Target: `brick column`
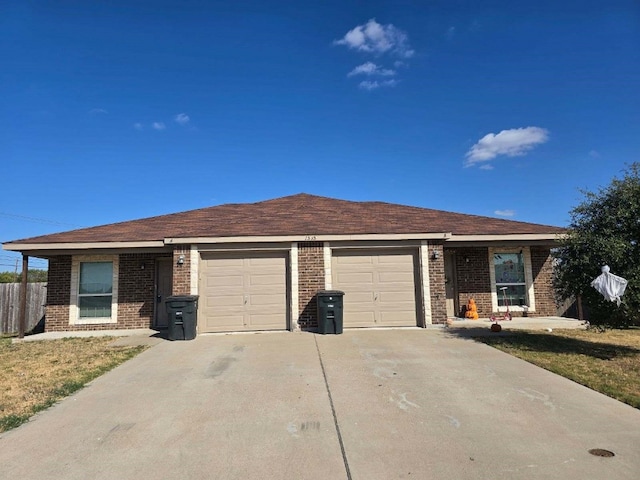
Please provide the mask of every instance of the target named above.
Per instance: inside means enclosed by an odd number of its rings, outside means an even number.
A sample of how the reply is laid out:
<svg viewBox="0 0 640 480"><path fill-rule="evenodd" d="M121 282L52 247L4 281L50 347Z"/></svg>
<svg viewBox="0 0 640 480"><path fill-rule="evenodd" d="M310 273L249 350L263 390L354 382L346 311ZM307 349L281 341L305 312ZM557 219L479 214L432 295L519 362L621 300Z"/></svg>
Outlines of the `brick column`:
<svg viewBox="0 0 640 480"><path fill-rule="evenodd" d="M175 245L173 253L173 272L172 295L191 295L191 245Z"/></svg>
<svg viewBox="0 0 640 480"><path fill-rule="evenodd" d="M553 287L553 268L552 259L549 247L530 247L535 302L535 312L531 315L538 316L554 316L558 315L558 310L555 301L555 291Z"/></svg>
<svg viewBox="0 0 640 480"><path fill-rule="evenodd" d="M45 313L45 331L61 331L70 330L69 321L69 308L71 280L72 258L70 255L51 257L49 261L47 291L47 297Z"/></svg>
<svg viewBox="0 0 640 480"><path fill-rule="evenodd" d="M444 267L444 257L443 246L440 244L428 244L429 266L429 281L430 289L431 311L432 324L445 324L447 319L446 306L445 276ZM438 257L434 259L434 253Z"/></svg>
<svg viewBox="0 0 640 480"><path fill-rule="evenodd" d="M306 330L313 328L317 328L317 302L316 295L317 291L325 288L324 255L323 242L303 242L298 244L298 298L299 302L298 323L301 329Z"/></svg>

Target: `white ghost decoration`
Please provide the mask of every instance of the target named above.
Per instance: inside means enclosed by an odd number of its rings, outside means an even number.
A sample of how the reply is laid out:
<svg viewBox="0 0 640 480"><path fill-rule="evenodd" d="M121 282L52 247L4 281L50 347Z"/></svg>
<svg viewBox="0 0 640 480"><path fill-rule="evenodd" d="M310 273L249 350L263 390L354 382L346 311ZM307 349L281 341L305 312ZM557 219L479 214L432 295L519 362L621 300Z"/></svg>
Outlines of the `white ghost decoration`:
<svg viewBox="0 0 640 480"><path fill-rule="evenodd" d="M606 265L601 268L602 273L595 279L591 282L591 286L593 287L609 301L615 301L619 307L621 303L621 298L629 281L623 278L610 273L610 267Z"/></svg>

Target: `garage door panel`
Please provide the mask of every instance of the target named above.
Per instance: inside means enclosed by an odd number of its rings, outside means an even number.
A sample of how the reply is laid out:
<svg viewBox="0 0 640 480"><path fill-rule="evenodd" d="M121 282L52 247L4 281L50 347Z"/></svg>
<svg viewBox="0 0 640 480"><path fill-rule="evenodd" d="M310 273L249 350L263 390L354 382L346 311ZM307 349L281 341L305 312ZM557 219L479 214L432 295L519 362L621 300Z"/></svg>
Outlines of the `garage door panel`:
<svg viewBox="0 0 640 480"><path fill-rule="evenodd" d="M374 280L374 276L372 272L351 272L347 273L337 273L339 283L345 285L350 285L356 287L363 285L367 288L366 286L373 284Z"/></svg>
<svg viewBox="0 0 640 480"><path fill-rule="evenodd" d="M414 276L413 271L396 272L398 271L387 272L381 271L383 272L378 272L378 278L379 282L387 284L400 283L405 285L414 283Z"/></svg>
<svg viewBox="0 0 640 480"><path fill-rule="evenodd" d="M369 327L375 324L375 313L372 311L368 312L357 312L349 314L349 327ZM344 314L347 315L346 308Z"/></svg>
<svg viewBox="0 0 640 480"><path fill-rule="evenodd" d="M414 310L398 310L393 312L385 311L381 311L380 314L381 323L387 326L406 326L409 324L415 325L415 319L416 315Z"/></svg>
<svg viewBox="0 0 640 480"><path fill-rule="evenodd" d="M412 306L414 305L414 300L415 296L413 292L405 289L400 291L393 291L381 292L378 296L378 301L381 305L398 304L404 304Z"/></svg>
<svg viewBox="0 0 640 480"><path fill-rule="evenodd" d="M247 286L245 290L253 294L262 294L281 295L286 286L284 282L281 280L277 283L265 283L259 282L249 281Z"/></svg>
<svg viewBox="0 0 640 480"><path fill-rule="evenodd" d="M256 253L240 252L231 254L203 254L200 269L200 301L198 329L201 333L223 331L260 330L285 329L287 325L287 310L286 253Z"/></svg>
<svg viewBox="0 0 640 480"><path fill-rule="evenodd" d="M280 270L282 257L278 256L275 257L267 255L251 257L245 257L245 260L248 265L252 267L272 267L276 270Z"/></svg>
<svg viewBox="0 0 640 480"><path fill-rule="evenodd" d="M282 322L283 319L281 315L271 314L252 314L251 317L250 323L253 329L261 329L268 330L273 329L272 325L282 325ZM283 329L282 326L278 329Z"/></svg>
<svg viewBox="0 0 640 480"><path fill-rule="evenodd" d="M257 295L253 294L250 298L250 303L252 307L269 307L276 306L280 305L283 301L283 299L276 295Z"/></svg>
<svg viewBox="0 0 640 480"><path fill-rule="evenodd" d="M215 331L216 328L224 327L236 329L241 329L243 325L244 317L245 316L236 314L236 315L227 313L220 311L214 322L212 318L205 318L205 327L209 330ZM200 320L198 323L201 324Z"/></svg>
<svg viewBox="0 0 640 480"><path fill-rule="evenodd" d="M271 273L265 274L260 274L252 275L249 281L250 285L254 286L271 285L284 285L284 271L282 272Z"/></svg>
<svg viewBox="0 0 640 480"><path fill-rule="evenodd" d="M223 270L224 269L232 269L234 268L242 272L243 266L243 258L239 257L236 258L232 257L225 257L227 258L208 256L205 253L203 256L207 261L212 259L215 261L217 269Z"/></svg>
<svg viewBox="0 0 640 480"><path fill-rule="evenodd" d="M346 294L343 298L344 305L369 304L371 304L374 300L374 293L371 291L365 291L363 292L350 290L350 294L347 298Z"/></svg>
<svg viewBox="0 0 640 480"><path fill-rule="evenodd" d="M383 254L377 256L377 262L382 266L387 265L391 265L397 268L396 266L402 264L413 264L413 254L401 253L403 254Z"/></svg>
<svg viewBox="0 0 640 480"><path fill-rule="evenodd" d="M205 288L224 288L241 286L244 284L244 280L243 275L233 275L216 274L205 277Z"/></svg>
<svg viewBox="0 0 640 480"><path fill-rule="evenodd" d="M374 261L372 256L368 255L345 255L338 253L335 257L337 264L362 265L371 265Z"/></svg>
<svg viewBox="0 0 640 480"><path fill-rule="evenodd" d="M215 296L205 296L205 304L207 308L234 307L240 307L244 305L244 296L236 294L223 295L219 294Z"/></svg>
<svg viewBox="0 0 640 480"><path fill-rule="evenodd" d="M409 292L409 293L413 299L414 293L413 289L414 285L413 283L388 283L383 285L378 284L377 289L380 293L389 292Z"/></svg>

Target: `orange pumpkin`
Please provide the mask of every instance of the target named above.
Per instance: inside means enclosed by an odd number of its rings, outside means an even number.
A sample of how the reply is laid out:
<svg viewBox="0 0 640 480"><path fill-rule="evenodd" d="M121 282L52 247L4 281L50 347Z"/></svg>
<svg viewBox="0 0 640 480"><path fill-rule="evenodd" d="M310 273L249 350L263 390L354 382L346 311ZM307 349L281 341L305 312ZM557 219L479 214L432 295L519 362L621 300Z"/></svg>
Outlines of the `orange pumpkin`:
<svg viewBox="0 0 640 480"><path fill-rule="evenodd" d="M468 299L467 309L466 307L465 317L468 319L477 320L479 317L477 311L477 307L473 298Z"/></svg>

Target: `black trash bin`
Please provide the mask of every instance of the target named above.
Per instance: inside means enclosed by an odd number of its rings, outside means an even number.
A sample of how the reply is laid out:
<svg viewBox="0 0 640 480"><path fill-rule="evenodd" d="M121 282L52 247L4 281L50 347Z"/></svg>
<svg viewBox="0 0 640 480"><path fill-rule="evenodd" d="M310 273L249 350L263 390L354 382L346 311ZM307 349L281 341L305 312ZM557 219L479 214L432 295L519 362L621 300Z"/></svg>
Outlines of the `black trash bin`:
<svg viewBox="0 0 640 480"><path fill-rule="evenodd" d="M168 328L168 340L193 340L196 336L197 314L197 304L198 296L190 295L169 296L166 301L166 310L169 315Z"/></svg>
<svg viewBox="0 0 640 480"><path fill-rule="evenodd" d="M317 292L318 333L323 334L343 334L343 300L344 292L335 290L325 290Z"/></svg>

